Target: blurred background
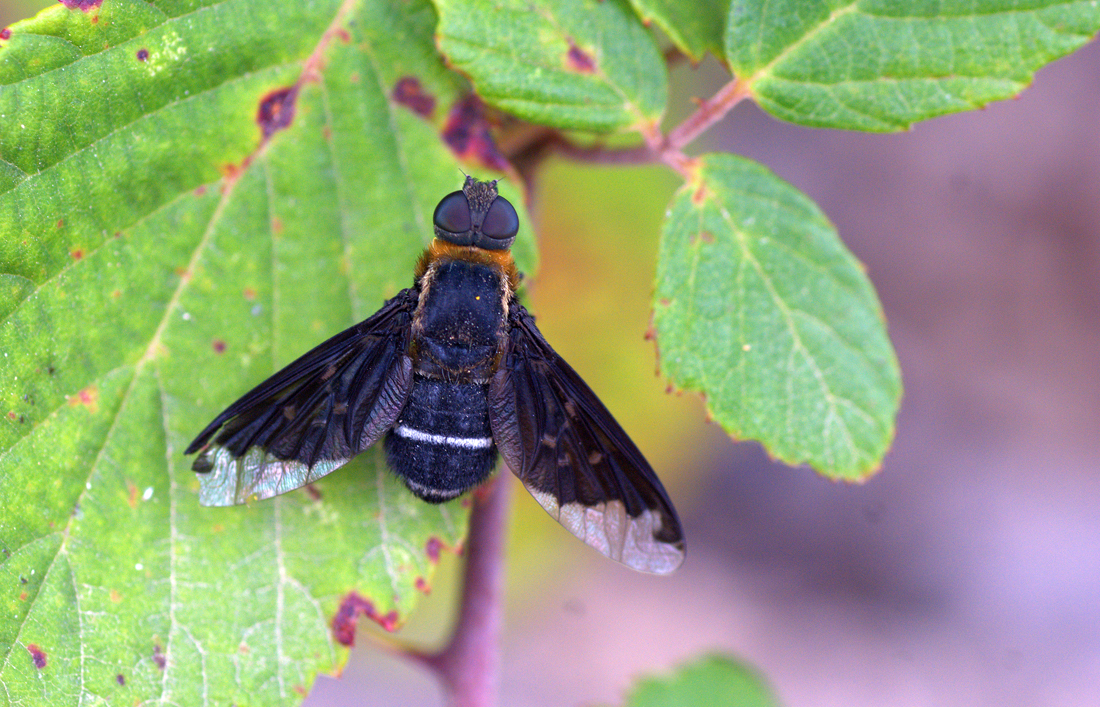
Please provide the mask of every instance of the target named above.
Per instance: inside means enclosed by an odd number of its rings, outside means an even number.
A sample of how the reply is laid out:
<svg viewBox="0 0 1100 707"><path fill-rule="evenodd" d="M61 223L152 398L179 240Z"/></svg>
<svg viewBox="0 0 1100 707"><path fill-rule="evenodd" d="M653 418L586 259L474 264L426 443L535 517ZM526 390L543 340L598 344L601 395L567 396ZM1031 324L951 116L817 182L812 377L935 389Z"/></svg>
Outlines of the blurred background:
<svg viewBox="0 0 1100 707"><path fill-rule="evenodd" d="M879 474L862 485L841 485L771 462L756 443L734 443L705 418L698 396L666 394L646 332L660 219L679 181L666 168L579 167L558 161L547 164L533 198L543 264L527 284L544 335L596 390L642 448L669 489L684 522L690 552L682 569L667 579L632 573L587 549L545 515L516 483L511 540L508 610L502 661L502 704L512 707L617 703L637 675L666 671L705 652L725 651L761 671L786 706L877 705L999 706L1095 704L1100 689L1100 45L1095 44L1045 69L1019 98L976 112L936 119L899 135L869 135L805 129L777 122L745 104L691 148L693 152L727 149L759 161L818 201L879 291L906 387L895 443ZM433 678L378 648L374 626L361 626L359 644L342 679L320 678L306 705L431 705L443 702ZM397 638L432 647L445 641L454 611L458 561L447 557L422 608ZM671 125L690 110L692 96L708 97L725 79L714 65L676 70ZM47 4L2 0L0 27Z"/></svg>

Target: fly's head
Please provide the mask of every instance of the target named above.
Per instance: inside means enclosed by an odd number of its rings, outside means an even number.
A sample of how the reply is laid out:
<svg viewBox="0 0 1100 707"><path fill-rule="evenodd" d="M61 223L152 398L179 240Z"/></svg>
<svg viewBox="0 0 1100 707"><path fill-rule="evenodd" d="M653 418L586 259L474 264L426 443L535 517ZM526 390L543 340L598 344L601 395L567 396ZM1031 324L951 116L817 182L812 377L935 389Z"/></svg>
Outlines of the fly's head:
<svg viewBox="0 0 1100 707"><path fill-rule="evenodd" d="M497 193L496 181L484 182L467 177L462 190L450 193L439 202L433 215L434 231L437 238L457 246L471 246L492 251L508 250L514 242L519 226L518 214L513 206Z"/></svg>

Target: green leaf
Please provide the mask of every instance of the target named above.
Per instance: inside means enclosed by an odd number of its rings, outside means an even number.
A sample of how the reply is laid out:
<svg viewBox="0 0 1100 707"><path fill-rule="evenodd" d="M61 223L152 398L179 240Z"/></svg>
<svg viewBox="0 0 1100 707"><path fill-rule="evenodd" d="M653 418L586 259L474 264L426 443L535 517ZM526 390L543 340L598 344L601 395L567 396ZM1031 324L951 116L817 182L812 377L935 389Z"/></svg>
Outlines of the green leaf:
<svg viewBox="0 0 1100 707"><path fill-rule="evenodd" d="M637 14L647 23L653 22L665 33L676 47L694 62L700 62L707 51L720 58L724 57L724 29L730 6L730 0L630 0Z"/></svg>
<svg viewBox="0 0 1100 707"><path fill-rule="evenodd" d="M471 78L480 96L492 104L528 121L563 128L595 131L636 130L645 125L659 123L667 98L667 70L652 38L623 0L592 2L585 0L434 0L439 12L438 43L451 64Z"/></svg>
<svg viewBox="0 0 1100 707"><path fill-rule="evenodd" d="M10 702L63 706L91 701L280 704L298 702L317 671L333 672L345 658L330 627L344 600L389 628L405 620L429 581L439 548L460 544L467 514L462 501L436 507L417 501L385 470L378 452L369 452L308 490L243 507L201 508L197 480L181 450L216 413L274 371L319 341L369 315L389 296L411 284L414 261L432 236L431 212L439 198L462 185L460 165L439 137L449 110L465 89L460 77L444 69L432 42L436 14L426 0L153 2L111 0L87 13L58 6L14 26L0 49L0 421L0 574L11 588L0 624L0 678ZM533 264L533 238L525 225L514 249L522 268ZM500 189L518 206L524 199L504 183Z"/></svg>
<svg viewBox="0 0 1100 707"><path fill-rule="evenodd" d="M721 655L711 655L681 667L669 677L649 677L641 679L625 701L625 707L678 707L702 705L709 707L777 707L779 703L761 678L753 671Z"/></svg>
<svg viewBox="0 0 1100 707"><path fill-rule="evenodd" d="M897 131L926 118L980 107L990 102L1015 96L1029 84L1036 69L1083 46L1100 28L1100 5L1092 0L982 0L960 3L918 0L734 0L725 34L726 53L732 69L764 109L779 118L805 125L874 131Z"/></svg>
<svg viewBox="0 0 1100 707"><path fill-rule="evenodd" d="M892 438L901 389L898 365L885 331L881 308L859 262L843 247L834 229L812 201L756 163L731 155L708 155L700 159L694 179L677 193L663 228L657 274L655 317L661 370L676 386L703 393L711 415L734 437L760 440L771 454L790 464L807 463L830 477L857 480L875 471Z"/></svg>

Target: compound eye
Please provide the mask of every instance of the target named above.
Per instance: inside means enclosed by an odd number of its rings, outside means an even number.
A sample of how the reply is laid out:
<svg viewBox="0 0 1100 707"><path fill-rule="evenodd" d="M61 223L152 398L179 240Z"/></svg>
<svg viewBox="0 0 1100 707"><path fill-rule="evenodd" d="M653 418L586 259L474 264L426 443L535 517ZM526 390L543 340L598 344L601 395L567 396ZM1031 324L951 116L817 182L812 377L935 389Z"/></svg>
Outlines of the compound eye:
<svg viewBox="0 0 1100 707"><path fill-rule="evenodd" d="M468 200L462 191L455 191L444 197L436 207L433 217L434 226L442 231L452 234L464 234L471 230L471 215Z"/></svg>
<svg viewBox="0 0 1100 707"><path fill-rule="evenodd" d="M496 241L510 241L504 247L508 246L517 233L519 226L519 219L516 210L506 199L498 196L491 205L484 219L481 230L483 234Z"/></svg>

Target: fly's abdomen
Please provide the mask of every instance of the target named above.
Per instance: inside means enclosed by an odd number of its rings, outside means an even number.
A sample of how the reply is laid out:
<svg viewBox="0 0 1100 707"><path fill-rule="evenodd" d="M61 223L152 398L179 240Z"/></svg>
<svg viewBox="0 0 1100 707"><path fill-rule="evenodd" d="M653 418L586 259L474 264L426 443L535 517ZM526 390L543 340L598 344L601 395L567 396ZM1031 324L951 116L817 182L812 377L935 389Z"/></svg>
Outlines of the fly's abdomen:
<svg viewBox="0 0 1100 707"><path fill-rule="evenodd" d="M387 435L384 444L389 465L415 495L428 502L440 503L458 496L484 481L492 472L497 456L489 421L487 402L487 383L449 381L416 374L405 408L394 426Z"/></svg>

